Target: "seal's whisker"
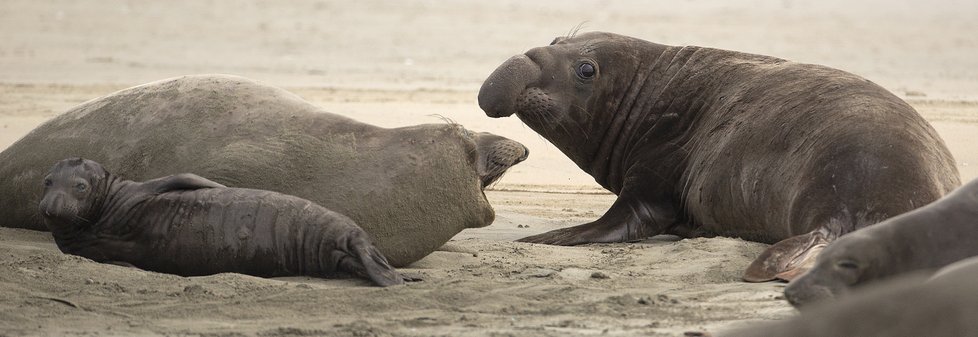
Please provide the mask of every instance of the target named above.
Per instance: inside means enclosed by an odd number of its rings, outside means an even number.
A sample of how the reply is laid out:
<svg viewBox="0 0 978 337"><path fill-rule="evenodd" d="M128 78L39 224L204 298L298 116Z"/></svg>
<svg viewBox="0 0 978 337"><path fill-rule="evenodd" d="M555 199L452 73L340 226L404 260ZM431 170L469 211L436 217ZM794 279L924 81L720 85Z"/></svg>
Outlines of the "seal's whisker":
<svg viewBox="0 0 978 337"><path fill-rule="evenodd" d="M583 112L584 115L588 117L582 120L592 120L592 115L585 109L575 104L574 103L571 107L571 108L575 108ZM583 136L584 136L585 140L589 140L589 136L584 127L579 123L575 123Z"/></svg>
<svg viewBox="0 0 978 337"><path fill-rule="evenodd" d="M440 114L429 114L428 117L434 117L439 119L451 125L461 125L458 123L450 118Z"/></svg>
<svg viewBox="0 0 978 337"><path fill-rule="evenodd" d="M80 220L84 223L89 224L91 223L91 221L83 217L77 215L73 215L73 218L76 220Z"/></svg>
<svg viewBox="0 0 978 337"><path fill-rule="evenodd" d="M586 20L581 22L570 30L567 35L568 38L574 38L588 21Z"/></svg>
<svg viewBox="0 0 978 337"><path fill-rule="evenodd" d="M562 129L565 134L569 135L573 135L564 123L560 122L558 122L556 117L555 117L553 112L547 111L546 113L551 123L554 123Z"/></svg>

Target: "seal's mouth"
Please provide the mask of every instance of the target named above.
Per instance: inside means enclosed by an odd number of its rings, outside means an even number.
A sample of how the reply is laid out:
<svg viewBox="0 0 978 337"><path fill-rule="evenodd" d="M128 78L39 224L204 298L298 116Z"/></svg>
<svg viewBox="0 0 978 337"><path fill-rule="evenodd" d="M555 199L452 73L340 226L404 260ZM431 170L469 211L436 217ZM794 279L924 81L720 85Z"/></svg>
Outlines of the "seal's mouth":
<svg viewBox="0 0 978 337"><path fill-rule="evenodd" d="M478 96L479 106L491 118L509 117L516 112L516 106L519 99L528 86L537 81L541 75L541 68L526 55L521 54L512 57L501 65L486 79L481 88Z"/></svg>
<svg viewBox="0 0 978 337"><path fill-rule="evenodd" d="M44 219L55 222L76 225L83 225L90 224L91 221L79 215L80 210L75 203L69 201L67 197L62 193L53 193L50 195L45 195L39 205L39 211Z"/></svg>
<svg viewBox="0 0 978 337"><path fill-rule="evenodd" d="M482 188L485 189L500 179L508 169L528 158L529 151L526 147L519 143L511 140L505 140L494 143L481 161L483 162L480 178L482 182Z"/></svg>

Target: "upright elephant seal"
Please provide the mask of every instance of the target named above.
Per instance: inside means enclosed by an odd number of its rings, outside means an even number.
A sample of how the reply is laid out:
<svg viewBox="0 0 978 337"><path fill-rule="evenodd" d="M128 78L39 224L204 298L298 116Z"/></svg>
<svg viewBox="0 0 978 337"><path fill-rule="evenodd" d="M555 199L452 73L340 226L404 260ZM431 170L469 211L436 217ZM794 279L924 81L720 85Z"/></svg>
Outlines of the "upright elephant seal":
<svg viewBox="0 0 978 337"><path fill-rule="evenodd" d="M864 288L843 299L815 304L797 317L778 322L755 324L753 327L715 334L720 337L781 336L813 337L820 336L978 336L978 281L978 259L972 258L951 265L943 269L932 279L924 280L918 275L907 275L885 281L871 287Z"/></svg>
<svg viewBox="0 0 978 337"><path fill-rule="evenodd" d="M910 212L895 217L868 228L857 231L843 237L829 245L822 252L811 270L791 282L785 289L785 299L797 306L803 306L820 300L837 297L848 292L853 288L870 284L878 280L909 272L935 270L960 260L978 255L978 183L977 179L949 194L940 200Z"/></svg>
<svg viewBox="0 0 978 337"><path fill-rule="evenodd" d="M551 142L604 187L619 197L605 214L594 222L528 237L520 241L564 245L635 240L665 232L683 236L722 235L775 244L754 261L744 274L747 281L790 279L805 268L824 245L842 235L934 201L960 184L954 161L938 134L913 108L884 89L858 76L822 66L796 63L772 57L708 48L667 46L620 35L599 32L555 39L550 46L535 48L509 59L489 76L479 92L479 105L491 118L514 115Z"/></svg>
<svg viewBox="0 0 978 337"><path fill-rule="evenodd" d="M303 198L349 217L370 234L374 242L394 266L404 266L432 252L464 228L484 227L492 222L495 215L482 190L510 167L526 158L525 148L517 142L493 135L471 132L453 123L432 124L395 128L381 128L329 113L284 90L239 77L206 75L174 78L126 89L79 105L41 125L0 154L0 226L45 230L36 209L41 195L36 185L55 161L71 157L84 157L110 167L115 174L139 181L186 172L193 173L231 187L270 190Z"/></svg>
<svg viewBox="0 0 978 337"><path fill-rule="evenodd" d="M142 269L188 276L208 275L224 272L235 272L264 277L299 275L327 277L341 270L370 280L380 286L403 284L403 279L372 244L367 234L350 219L301 198L263 190L229 188L192 174L173 175L143 182L125 180L110 173L98 163L74 157L56 163L44 180L44 193L38 209L61 251L97 261L131 265Z"/></svg>

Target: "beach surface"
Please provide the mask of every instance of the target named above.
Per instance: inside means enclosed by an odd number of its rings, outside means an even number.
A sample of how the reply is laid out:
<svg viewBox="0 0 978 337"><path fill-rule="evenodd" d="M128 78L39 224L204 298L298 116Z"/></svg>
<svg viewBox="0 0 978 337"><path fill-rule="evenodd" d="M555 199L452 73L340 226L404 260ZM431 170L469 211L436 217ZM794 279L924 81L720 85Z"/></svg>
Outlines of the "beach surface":
<svg viewBox="0 0 978 337"><path fill-rule="evenodd" d="M0 335L339 336L457 336L680 335L688 331L717 331L797 314L782 298L783 283L741 283L742 270L767 246L734 238L681 239L663 235L635 243L559 247L512 242L520 237L595 220L615 199L549 143L515 118L490 119L479 110L475 97L483 79L510 56L547 43L584 22L582 30L611 31L665 44L708 46L769 55L839 68L866 77L906 100L936 128L955 157L964 182L978 177L978 46L978 3L969 0L922 3L911 1L714 1L648 2L480 1L228 1L42 1L6 0L0 14L0 149L6 148L35 127L75 105L130 86L185 74L216 73L240 75L285 88L327 110L384 127L455 121L475 131L487 131L519 141L531 149L529 160L516 166L485 194L498 213L494 225L463 231L439 251L401 271L423 280L402 286L376 289L357 279L328 280L300 277L265 279L232 273L188 278L102 264L60 253L47 232L0 228Z"/></svg>

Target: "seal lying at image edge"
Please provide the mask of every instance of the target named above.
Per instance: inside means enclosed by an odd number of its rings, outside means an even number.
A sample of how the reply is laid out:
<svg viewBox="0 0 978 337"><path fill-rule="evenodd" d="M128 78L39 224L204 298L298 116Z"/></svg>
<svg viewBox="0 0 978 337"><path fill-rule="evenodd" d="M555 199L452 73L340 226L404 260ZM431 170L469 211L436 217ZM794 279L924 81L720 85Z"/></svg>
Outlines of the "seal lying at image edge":
<svg viewBox="0 0 978 337"><path fill-rule="evenodd" d="M799 316L782 321L758 323L750 327L714 334L721 337L776 336L939 336L978 336L978 281L978 258L970 258L947 266L929 279L922 275L913 273L880 282L870 287L863 288L840 300L817 303L802 311Z"/></svg>
<svg viewBox="0 0 978 337"><path fill-rule="evenodd" d="M785 298L795 306L804 306L817 301L838 297L857 287L862 287L878 280L916 271L934 270L963 259L978 255L978 180L974 180L933 203L845 236L827 246L819 256L813 268L790 283L785 289Z"/></svg>
<svg viewBox="0 0 978 337"><path fill-rule="evenodd" d="M74 157L56 163L44 181L44 192L38 208L62 252L82 256L95 261L134 266L142 269L186 276L194 276L233 272L265 277L296 275L327 277L338 271L345 271L381 286L403 284L403 277L393 269L382 254L370 241L368 234L347 217L300 198L268 191L227 187L192 174L179 174L141 182L125 180L110 173L96 162Z"/></svg>

